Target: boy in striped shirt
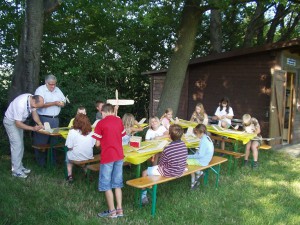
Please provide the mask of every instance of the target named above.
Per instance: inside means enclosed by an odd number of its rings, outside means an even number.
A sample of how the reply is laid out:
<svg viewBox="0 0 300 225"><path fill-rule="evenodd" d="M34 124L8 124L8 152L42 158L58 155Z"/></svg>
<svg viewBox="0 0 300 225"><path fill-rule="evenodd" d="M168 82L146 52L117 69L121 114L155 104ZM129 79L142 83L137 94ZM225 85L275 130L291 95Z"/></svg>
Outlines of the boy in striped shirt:
<svg viewBox="0 0 300 225"><path fill-rule="evenodd" d="M186 167L187 156L188 152L187 148L185 144L181 139L184 132L182 128L178 124L174 124L170 126L169 131L170 137L172 141L168 146L166 146L161 155L158 165L152 167L148 167L147 170L143 171L142 177L151 176L155 175L167 177L178 177L182 175ZM142 204L148 204L147 192L145 189L142 194Z"/></svg>

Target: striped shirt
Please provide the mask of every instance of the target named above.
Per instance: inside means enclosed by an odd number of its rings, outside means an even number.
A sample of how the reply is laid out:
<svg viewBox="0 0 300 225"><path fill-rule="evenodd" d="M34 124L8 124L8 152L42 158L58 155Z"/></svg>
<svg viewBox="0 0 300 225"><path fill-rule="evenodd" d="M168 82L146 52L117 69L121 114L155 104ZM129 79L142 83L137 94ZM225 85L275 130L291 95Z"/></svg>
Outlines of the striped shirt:
<svg viewBox="0 0 300 225"><path fill-rule="evenodd" d="M186 163L188 151L186 146L184 142L180 140L176 141L174 141L169 144L163 151L158 165L158 170L161 175L165 177L178 177L182 175L186 167Z"/></svg>

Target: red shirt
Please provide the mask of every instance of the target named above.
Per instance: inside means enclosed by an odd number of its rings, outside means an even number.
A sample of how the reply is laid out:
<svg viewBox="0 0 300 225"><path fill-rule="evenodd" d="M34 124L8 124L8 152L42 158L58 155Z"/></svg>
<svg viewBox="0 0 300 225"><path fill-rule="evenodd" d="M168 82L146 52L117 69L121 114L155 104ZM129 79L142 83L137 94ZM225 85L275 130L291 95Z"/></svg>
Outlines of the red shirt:
<svg viewBox="0 0 300 225"><path fill-rule="evenodd" d="M107 116L98 122L95 128L94 133L92 137L99 141L100 141L101 149L101 156L100 163L103 164L114 162L119 160L123 160L124 156L122 144L122 137L125 136L126 132L125 130L121 119L113 115L111 115Z"/></svg>

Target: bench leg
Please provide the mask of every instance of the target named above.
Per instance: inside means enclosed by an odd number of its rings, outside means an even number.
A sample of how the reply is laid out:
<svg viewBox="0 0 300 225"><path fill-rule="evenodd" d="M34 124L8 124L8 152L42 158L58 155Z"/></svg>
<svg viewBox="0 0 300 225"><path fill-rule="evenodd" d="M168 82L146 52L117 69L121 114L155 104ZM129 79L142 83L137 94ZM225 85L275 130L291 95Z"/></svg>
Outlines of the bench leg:
<svg viewBox="0 0 300 225"><path fill-rule="evenodd" d="M217 165L213 167L209 168L216 174L216 184L215 185L217 189L218 186L219 179L220 173L220 166L222 165L218 164L220 165Z"/></svg>
<svg viewBox="0 0 300 225"><path fill-rule="evenodd" d="M139 165L136 165L136 178L139 178L141 175L141 164L137 164ZM136 190L135 193L135 201L138 206L139 204L139 190ZM141 196L140 198L140 204L141 202Z"/></svg>
<svg viewBox="0 0 300 225"><path fill-rule="evenodd" d="M153 186L152 195L152 203L151 214L154 218L156 211L156 203L157 197L156 199L157 191L157 184Z"/></svg>

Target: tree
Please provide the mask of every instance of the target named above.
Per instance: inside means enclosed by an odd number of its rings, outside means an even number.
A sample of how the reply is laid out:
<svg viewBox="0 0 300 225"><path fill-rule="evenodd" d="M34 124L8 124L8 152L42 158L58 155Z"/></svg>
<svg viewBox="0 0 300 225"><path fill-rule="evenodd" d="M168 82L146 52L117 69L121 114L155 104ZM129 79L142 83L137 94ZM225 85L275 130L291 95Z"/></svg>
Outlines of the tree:
<svg viewBox="0 0 300 225"><path fill-rule="evenodd" d="M12 83L9 91L8 102L12 101L15 97L21 94L26 92L33 93L38 85L39 79L40 63L41 47L43 32L43 25L44 17L45 13L50 13L54 11L61 2L58 0L26 0L25 9L25 14L23 28L16 61L12 77Z"/></svg>

